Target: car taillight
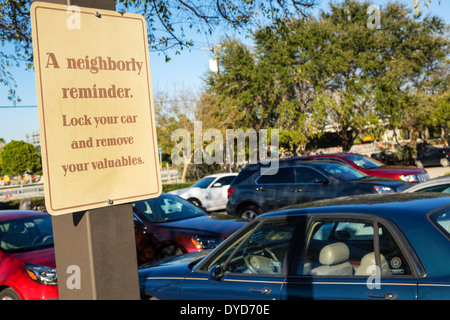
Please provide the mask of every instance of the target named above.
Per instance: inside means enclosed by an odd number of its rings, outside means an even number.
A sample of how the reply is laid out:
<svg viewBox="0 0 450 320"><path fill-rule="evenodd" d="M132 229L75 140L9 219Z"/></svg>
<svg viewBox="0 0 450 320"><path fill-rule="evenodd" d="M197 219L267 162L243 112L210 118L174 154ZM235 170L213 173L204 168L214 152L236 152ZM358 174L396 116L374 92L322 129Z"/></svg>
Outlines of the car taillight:
<svg viewBox="0 0 450 320"><path fill-rule="evenodd" d="M228 188L227 198L229 199L233 193L235 189L231 187Z"/></svg>

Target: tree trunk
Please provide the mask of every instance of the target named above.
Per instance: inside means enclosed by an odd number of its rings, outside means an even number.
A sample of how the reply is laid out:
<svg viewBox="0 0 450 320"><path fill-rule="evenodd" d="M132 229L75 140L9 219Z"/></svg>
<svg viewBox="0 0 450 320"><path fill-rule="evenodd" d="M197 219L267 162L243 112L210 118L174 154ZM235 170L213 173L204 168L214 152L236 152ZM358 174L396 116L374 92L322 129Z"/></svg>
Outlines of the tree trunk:
<svg viewBox="0 0 450 320"><path fill-rule="evenodd" d="M411 129L410 132L410 152L411 162L413 161L411 160L417 157L417 141L419 136L419 132L417 130L413 129Z"/></svg>
<svg viewBox="0 0 450 320"><path fill-rule="evenodd" d="M353 135L351 130L347 130L346 128L342 130L341 135L341 140L343 152L347 152L350 151L350 150L353 145Z"/></svg>

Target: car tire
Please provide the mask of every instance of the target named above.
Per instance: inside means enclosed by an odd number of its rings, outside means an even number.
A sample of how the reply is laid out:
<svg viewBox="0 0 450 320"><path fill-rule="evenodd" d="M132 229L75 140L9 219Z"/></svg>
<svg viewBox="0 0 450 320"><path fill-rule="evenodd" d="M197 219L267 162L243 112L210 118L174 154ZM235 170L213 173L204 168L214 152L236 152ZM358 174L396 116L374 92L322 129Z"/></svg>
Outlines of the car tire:
<svg viewBox="0 0 450 320"><path fill-rule="evenodd" d="M0 292L0 300L21 300L18 294L11 288L6 288Z"/></svg>
<svg viewBox="0 0 450 320"><path fill-rule="evenodd" d="M203 206L202 205L201 201L195 198L191 198L189 199L187 200L196 206L199 207Z"/></svg>
<svg viewBox="0 0 450 320"><path fill-rule="evenodd" d="M446 158L442 158L440 161L441 165L444 167L450 166L449 165L449 160Z"/></svg>
<svg viewBox="0 0 450 320"><path fill-rule="evenodd" d="M420 169L423 169L424 167L422 162L418 160L415 162L416 167Z"/></svg>
<svg viewBox="0 0 450 320"><path fill-rule="evenodd" d="M247 220L251 221L252 220L262 213L261 209L257 206L252 204L250 205L246 205L239 210L239 216L244 219Z"/></svg>

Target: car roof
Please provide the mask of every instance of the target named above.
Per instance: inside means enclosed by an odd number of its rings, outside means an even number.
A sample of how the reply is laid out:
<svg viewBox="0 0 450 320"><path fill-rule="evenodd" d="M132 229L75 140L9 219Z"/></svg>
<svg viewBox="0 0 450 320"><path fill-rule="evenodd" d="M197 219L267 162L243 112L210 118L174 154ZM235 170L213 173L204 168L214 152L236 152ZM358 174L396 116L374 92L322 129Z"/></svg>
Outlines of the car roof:
<svg viewBox="0 0 450 320"><path fill-rule="evenodd" d="M10 220L36 216L44 216L49 215L48 213L44 212L29 210L0 210L0 222L2 222Z"/></svg>
<svg viewBox="0 0 450 320"><path fill-rule="evenodd" d="M292 158L293 159L298 159L316 157L332 157L345 158L345 156L351 155L364 156L362 157L366 156L361 154L355 153L346 152L344 153L331 153L319 154L315 154L300 156Z"/></svg>
<svg viewBox="0 0 450 320"><path fill-rule="evenodd" d="M346 197L323 200L287 207L259 216L257 219L270 217L317 214L334 214L341 215L346 213L349 214L374 214L379 216L392 217L400 215L402 216L425 215L433 211L450 206L450 194L434 193L398 193L394 194L379 194L355 196Z"/></svg>
<svg viewBox="0 0 450 320"><path fill-rule="evenodd" d="M329 162L327 163L337 164L345 166L349 166L350 165L331 159L324 160L314 159L307 159L291 158L288 158L284 159L279 159L278 163L280 167L281 166L296 166L296 165L300 166L304 165L309 166L307 165L314 166L318 165L320 166L324 163ZM263 167L271 167L272 165L270 162L266 164L264 163L258 162L256 163L252 163L247 165L242 169L249 169Z"/></svg>
<svg viewBox="0 0 450 320"><path fill-rule="evenodd" d="M234 175L238 175L238 173L216 173L218 174L214 174L206 176L203 178L210 177L216 177L214 178L218 177L229 176Z"/></svg>

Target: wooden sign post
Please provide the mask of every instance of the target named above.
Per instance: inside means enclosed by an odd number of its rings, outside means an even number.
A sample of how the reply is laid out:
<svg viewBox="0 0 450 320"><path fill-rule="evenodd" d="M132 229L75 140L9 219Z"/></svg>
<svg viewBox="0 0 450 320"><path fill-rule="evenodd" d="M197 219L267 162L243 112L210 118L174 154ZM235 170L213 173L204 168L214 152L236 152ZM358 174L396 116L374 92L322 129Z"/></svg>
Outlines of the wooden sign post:
<svg viewBox="0 0 450 320"><path fill-rule="evenodd" d="M60 299L138 299L139 295L134 227L131 202L159 196L161 192L149 59L146 22L141 15L115 12L115 0L72 0L69 6L64 0L54 0L43 2L33 2L30 10L31 18L43 166L47 209L53 216L56 261Z"/></svg>

